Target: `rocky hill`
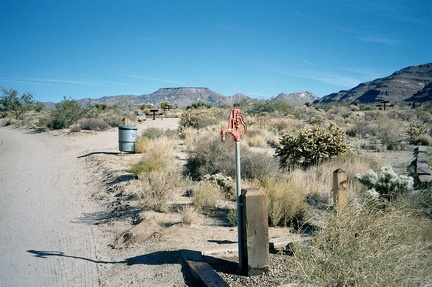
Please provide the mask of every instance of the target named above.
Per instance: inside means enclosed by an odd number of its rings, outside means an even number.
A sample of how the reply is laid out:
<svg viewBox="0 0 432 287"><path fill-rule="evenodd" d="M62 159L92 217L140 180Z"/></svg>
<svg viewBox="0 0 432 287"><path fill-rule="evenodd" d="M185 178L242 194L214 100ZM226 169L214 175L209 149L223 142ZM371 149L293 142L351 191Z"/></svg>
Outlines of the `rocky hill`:
<svg viewBox="0 0 432 287"><path fill-rule="evenodd" d="M363 103L376 103L384 100L392 102L399 102L403 101L414 102L423 102L432 100L432 63L421 65L408 67L398 71L387 77L373 80L373 81L362 83L350 90L344 90L325 96L313 103L320 103L339 102L337 101L352 103L357 100Z"/></svg>
<svg viewBox="0 0 432 287"><path fill-rule="evenodd" d="M306 91L304 92L286 94L282 93L278 95L275 99L275 100L279 100L284 102L292 106L303 105L307 103L312 103L315 101L319 100L319 97L312 93Z"/></svg>

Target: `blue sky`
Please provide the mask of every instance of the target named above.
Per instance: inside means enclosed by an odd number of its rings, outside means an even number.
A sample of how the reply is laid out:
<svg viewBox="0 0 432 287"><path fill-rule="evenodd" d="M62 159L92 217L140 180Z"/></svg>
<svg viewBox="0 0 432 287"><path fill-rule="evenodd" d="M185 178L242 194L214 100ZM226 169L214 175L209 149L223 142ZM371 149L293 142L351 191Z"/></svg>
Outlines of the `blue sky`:
<svg viewBox="0 0 432 287"><path fill-rule="evenodd" d="M361 0L257 1L184 1L108 0L21 1L1 0L0 5L0 87L17 89L19 93L32 92L36 100L60 102L64 97L76 99L120 95L137 95L148 94L165 87L206 87L225 96L241 93L257 98L270 98L282 93L309 91L320 97L343 89L349 89L363 82L386 76L404 67L432 62L432 0Z"/></svg>

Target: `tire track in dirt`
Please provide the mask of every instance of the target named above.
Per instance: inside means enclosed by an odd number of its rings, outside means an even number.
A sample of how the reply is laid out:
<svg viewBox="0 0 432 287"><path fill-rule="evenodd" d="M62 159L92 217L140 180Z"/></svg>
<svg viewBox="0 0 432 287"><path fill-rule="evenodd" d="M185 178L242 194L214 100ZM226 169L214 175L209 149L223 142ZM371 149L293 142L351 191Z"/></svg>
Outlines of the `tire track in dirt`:
<svg viewBox="0 0 432 287"><path fill-rule="evenodd" d="M64 146L60 145L56 138L37 134L30 134L26 131L0 128L0 140L3 144L0 148L0 259L0 286L99 286L98 265L87 259L95 259L97 254L93 226L75 222L84 212L93 212L91 204L87 201L88 195L82 193L86 190L85 182L76 173L83 172L75 155L67 152Z"/></svg>

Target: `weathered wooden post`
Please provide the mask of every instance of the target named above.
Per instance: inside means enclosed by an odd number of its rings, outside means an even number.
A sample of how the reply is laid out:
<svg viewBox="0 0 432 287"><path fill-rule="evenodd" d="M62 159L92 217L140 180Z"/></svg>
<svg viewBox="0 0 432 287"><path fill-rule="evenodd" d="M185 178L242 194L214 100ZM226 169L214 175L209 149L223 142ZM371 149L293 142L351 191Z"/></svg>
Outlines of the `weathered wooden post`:
<svg viewBox="0 0 432 287"><path fill-rule="evenodd" d="M259 275L268 271L269 269L269 247L268 226L267 197L263 191L255 188L250 188L248 189L242 189L242 194L241 194L243 206L242 219L243 217L242 231L245 241L243 245L245 249L244 252L245 261L247 265L247 276ZM244 267L243 274L246 274L246 265Z"/></svg>
<svg viewBox="0 0 432 287"><path fill-rule="evenodd" d="M245 269L247 265L246 259L247 259L244 255L245 250L244 243L245 242L243 234L242 202L241 199L241 178L240 155L240 141L241 137L247 135L247 127L242 116L240 114L240 109L231 109L227 129L221 128L221 138L224 142L226 133L231 134L236 144L236 178L237 200L237 210L238 240L239 272L242 274L246 274ZM239 127L240 123L243 127L243 134L240 134Z"/></svg>
<svg viewBox="0 0 432 287"><path fill-rule="evenodd" d="M348 185L346 172L342 169L339 168L333 172L333 195L334 205L336 209L340 209L346 206L348 202L347 193L347 189Z"/></svg>

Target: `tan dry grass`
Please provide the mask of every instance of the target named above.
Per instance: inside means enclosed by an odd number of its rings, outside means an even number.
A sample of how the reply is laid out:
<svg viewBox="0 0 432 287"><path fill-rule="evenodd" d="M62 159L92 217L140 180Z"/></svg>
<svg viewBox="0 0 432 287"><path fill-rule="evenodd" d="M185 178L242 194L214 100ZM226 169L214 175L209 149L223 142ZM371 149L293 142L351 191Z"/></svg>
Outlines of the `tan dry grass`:
<svg viewBox="0 0 432 287"><path fill-rule="evenodd" d="M302 285L313 286L425 286L432 282L432 223L430 219L414 216L410 211L399 206L389 206L385 209L377 209L373 206L366 205L359 208L350 206L338 213L328 213L328 224L326 228L317 233L311 242L306 244L298 244L294 246L294 256L288 265L293 275Z"/></svg>
<svg viewBox="0 0 432 287"><path fill-rule="evenodd" d="M223 199L223 195L220 189L216 184L209 182L201 182L192 190L192 203L196 210L200 210L202 211L208 209L212 209L216 207L219 201Z"/></svg>

